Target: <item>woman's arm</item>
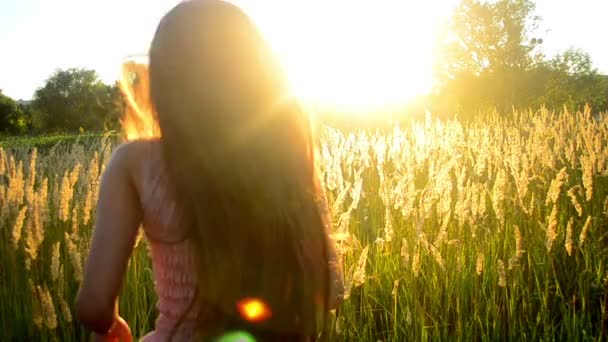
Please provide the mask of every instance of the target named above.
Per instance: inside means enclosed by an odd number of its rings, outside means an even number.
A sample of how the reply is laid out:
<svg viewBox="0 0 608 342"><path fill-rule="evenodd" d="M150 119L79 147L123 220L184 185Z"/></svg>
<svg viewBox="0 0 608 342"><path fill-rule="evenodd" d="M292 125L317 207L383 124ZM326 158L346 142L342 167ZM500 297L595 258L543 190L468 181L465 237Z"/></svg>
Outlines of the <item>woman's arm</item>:
<svg viewBox="0 0 608 342"><path fill-rule="evenodd" d="M331 275L330 282L330 309L333 309L337 307L339 303L343 300L344 296L344 281L342 268L341 264L340 259L337 252L335 243L331 237L329 237L329 232L327 232L328 246L328 259L330 274Z"/></svg>
<svg viewBox="0 0 608 342"><path fill-rule="evenodd" d="M138 193L132 178L133 152L132 144L119 146L114 153L104 172L101 184L97 209L96 221L90 250L84 272L84 279L78 294L76 304L76 310L79 321L88 329L101 334L107 333L119 321L117 300L130 256L132 252L137 232L142 216Z"/></svg>
<svg viewBox="0 0 608 342"><path fill-rule="evenodd" d="M322 188L320 188L320 203L318 204L324 223L327 242L327 253L330 278L330 288L329 299L330 309L335 309L344 297L344 280L341 260L337 252L335 241L330 237L331 229L331 214L328 207L328 204L326 195Z"/></svg>

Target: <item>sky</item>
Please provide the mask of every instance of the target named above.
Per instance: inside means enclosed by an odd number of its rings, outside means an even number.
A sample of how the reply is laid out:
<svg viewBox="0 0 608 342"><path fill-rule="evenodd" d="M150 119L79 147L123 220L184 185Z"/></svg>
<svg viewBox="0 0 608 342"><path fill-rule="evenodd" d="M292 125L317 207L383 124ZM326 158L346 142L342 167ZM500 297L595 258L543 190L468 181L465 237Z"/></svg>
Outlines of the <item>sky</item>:
<svg viewBox="0 0 608 342"><path fill-rule="evenodd" d="M448 17L457 0L428 0L415 2L402 0L377 0L373 2L330 0L321 1L309 0L233 0L251 14L286 65L286 70L311 88L322 85L319 79L333 73L334 79L346 78L351 69L343 66L346 57L362 53L355 46L373 46L374 54L365 54L357 63L383 58L366 77L376 82L394 69L380 69L388 55L393 55L393 63L410 64L401 70L404 75L413 75L422 82L430 75L431 64L428 60L432 49L432 35L442 20ZM110 83L118 78L121 60L130 55L145 53L159 20L179 0L0 0L0 89L7 95L16 99L30 99L35 91L57 68L84 67L96 70L104 81ZM608 6L608 0L536 0L536 13L543 18L539 32L544 39L544 51L549 57L570 47L580 48L590 54L595 66L603 73L608 73L608 47L600 29L604 24ZM322 54L327 61L314 60L317 55L309 51L334 48L338 40L343 51ZM375 35L374 27L383 27L392 30L391 37L384 32ZM406 42L401 50L388 50L388 46L394 49L397 40ZM327 82L328 87L338 88L340 83ZM361 45L360 38L370 32L368 39ZM352 98L355 91L340 95ZM310 76L312 69L318 74L316 79ZM348 36L349 31L357 31L355 35ZM376 21L367 21L370 14ZM305 63L316 63L313 67Z"/></svg>

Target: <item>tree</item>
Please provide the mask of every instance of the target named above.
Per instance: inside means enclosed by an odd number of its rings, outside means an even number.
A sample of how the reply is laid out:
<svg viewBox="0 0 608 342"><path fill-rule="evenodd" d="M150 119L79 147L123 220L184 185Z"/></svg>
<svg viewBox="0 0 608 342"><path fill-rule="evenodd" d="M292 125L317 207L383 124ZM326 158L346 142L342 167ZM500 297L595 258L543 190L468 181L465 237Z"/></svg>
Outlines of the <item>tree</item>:
<svg viewBox="0 0 608 342"><path fill-rule="evenodd" d="M0 89L0 131L10 133L21 133L27 129L25 117L21 107L11 98L3 94Z"/></svg>
<svg viewBox="0 0 608 342"><path fill-rule="evenodd" d="M438 112L457 112L471 114L485 112L490 108L496 108L500 112L508 112L514 107L520 109L545 105L551 109L560 110L565 105L572 111L580 110L587 103L596 111L606 110L608 106L608 79L602 76L593 68L590 56L580 50L570 49L550 60L545 60L539 49L543 40L532 36L541 19L533 14L535 6L531 0L499 0L491 2L476 0L463 0L454 13L451 23L451 40L441 39L439 50L441 57L437 65L437 76L440 82L433 99L434 110Z"/></svg>
<svg viewBox="0 0 608 342"><path fill-rule="evenodd" d="M608 92L608 84L605 77L598 73L597 69L593 68L590 55L578 49L571 48L547 61L545 68L548 74L544 95L539 98L538 102L554 108L564 105L571 111L575 111L580 109L587 104L598 110L605 110L608 104L608 100L606 96Z"/></svg>
<svg viewBox="0 0 608 342"><path fill-rule="evenodd" d="M90 130L103 130L106 116L114 110L116 93L113 87L106 85L99 80L95 70L74 69L58 70L47 80L44 86L35 92L33 103L36 113L33 121L36 128L42 131L70 131L75 132L81 129Z"/></svg>
<svg viewBox="0 0 608 342"><path fill-rule="evenodd" d="M517 107L528 103L530 94L526 90L528 84L533 82L533 71L542 59L542 55L538 52L538 48L542 43L542 39L529 37L537 28L541 18L533 14L535 6L531 0L500 0L492 2L482 2L478 0L463 0L454 12L448 31L440 42L438 52L441 57L436 66L436 75L439 81L435 109L441 111L452 111L456 108L466 112L483 111L489 107L495 107L502 111L507 111L513 106Z"/></svg>
<svg viewBox="0 0 608 342"><path fill-rule="evenodd" d="M441 42L440 50L444 57L442 61L443 72L452 77L462 74L469 74L478 75L488 71L501 71L505 69L529 69L541 56L532 54L541 43L542 39L529 37L538 27L540 17L533 15L535 4L529 0L500 0L493 2L481 2L477 0L463 0L454 13L449 27L450 31L450 38Z"/></svg>

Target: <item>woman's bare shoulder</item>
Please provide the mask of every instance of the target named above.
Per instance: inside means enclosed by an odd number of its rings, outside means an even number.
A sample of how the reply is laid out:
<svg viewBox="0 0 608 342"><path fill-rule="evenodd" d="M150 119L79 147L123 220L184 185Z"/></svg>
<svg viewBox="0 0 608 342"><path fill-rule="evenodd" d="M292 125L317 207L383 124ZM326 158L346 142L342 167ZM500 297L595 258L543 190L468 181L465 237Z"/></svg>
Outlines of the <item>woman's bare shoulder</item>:
<svg viewBox="0 0 608 342"><path fill-rule="evenodd" d="M144 161L148 158L151 152L158 147L160 141L154 140L138 140L119 144L114 150L111 158L108 164L107 168L115 168L120 170L121 175L128 176L137 183L138 177L141 173Z"/></svg>
<svg viewBox="0 0 608 342"><path fill-rule="evenodd" d="M131 165L136 165L139 160L146 154L155 143L154 141L137 140L123 143L119 145L114 149L110 162L121 163L124 167L128 167Z"/></svg>

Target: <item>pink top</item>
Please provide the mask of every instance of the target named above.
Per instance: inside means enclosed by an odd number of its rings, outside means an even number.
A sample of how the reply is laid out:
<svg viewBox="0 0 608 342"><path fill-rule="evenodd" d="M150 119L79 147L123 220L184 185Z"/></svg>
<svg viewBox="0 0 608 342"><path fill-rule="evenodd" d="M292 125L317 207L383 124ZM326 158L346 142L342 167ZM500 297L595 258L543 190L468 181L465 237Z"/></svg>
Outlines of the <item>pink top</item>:
<svg viewBox="0 0 608 342"><path fill-rule="evenodd" d="M148 146L149 154L144 157L142 172L142 182L140 198L143 209L143 223L145 235L150 244L150 252L152 260L155 289L158 296L157 308L159 313L156 323L155 330L146 335L141 341L166 341L168 336L177 324L180 318L188 311L189 307L193 308L186 316L173 336L173 341L186 341L191 339L196 325L196 306L192 302L195 296L197 280L191 241L186 238L187 232L184 225L180 224L181 218L180 213L175 203L173 194L167 180L167 174L163 164L160 143L156 141L149 141Z"/></svg>
<svg viewBox="0 0 608 342"><path fill-rule="evenodd" d="M182 316L183 320L172 336L172 341L191 341L196 328L199 305L193 303L196 294L197 278L192 241L187 238L188 234L186 226L182 222L181 214L176 204L174 194L168 180L168 176L163 161L160 141L147 141L141 169L140 199L143 209L143 224L146 237L150 243L150 252L152 260L155 289L158 296L157 308L159 313L154 330L141 339L146 342L166 341ZM336 302L343 297L344 289L339 260L333 245L329 250L329 266L332 274L331 289L331 298Z"/></svg>

